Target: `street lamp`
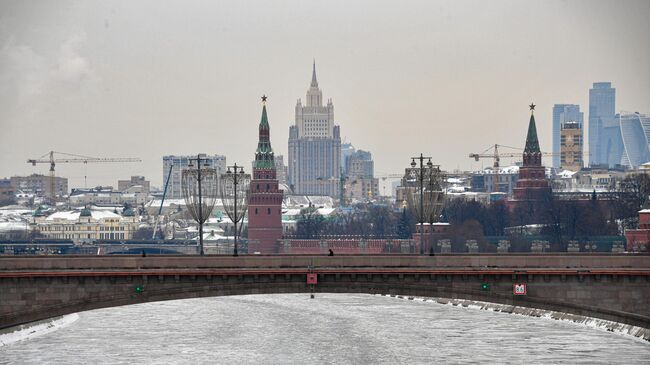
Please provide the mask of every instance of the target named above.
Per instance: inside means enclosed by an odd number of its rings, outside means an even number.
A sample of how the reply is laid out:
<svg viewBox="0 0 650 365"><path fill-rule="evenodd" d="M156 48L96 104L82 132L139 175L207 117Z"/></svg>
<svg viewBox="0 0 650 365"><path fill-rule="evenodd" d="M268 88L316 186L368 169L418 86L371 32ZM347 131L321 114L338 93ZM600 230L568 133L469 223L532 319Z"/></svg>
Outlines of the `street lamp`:
<svg viewBox="0 0 650 365"><path fill-rule="evenodd" d="M237 231L237 223L242 220L246 212L248 199L247 199L251 178L250 174L245 174L243 168L235 163L233 166L228 166L225 174L222 174L221 195L224 208L227 214L234 224L234 247L233 256L238 256Z"/></svg>
<svg viewBox="0 0 650 365"><path fill-rule="evenodd" d="M192 217L199 224L199 245L200 255L204 255L203 238L203 225L210 215L216 202L218 183L218 176L215 169L200 165L203 163L207 165L207 159L198 154L196 159L189 159L188 169L182 170L182 191L186 206ZM196 161L197 166L195 169L191 161Z"/></svg>
<svg viewBox="0 0 650 365"><path fill-rule="evenodd" d="M420 229L420 254L424 254L424 227L423 225L425 217L424 206L424 185L425 173L424 160L428 158L428 162L426 164L427 168L432 168L433 166L431 161L431 157L426 157L421 153L419 157L412 157L411 168L417 173L417 177L419 181L420 194L419 201L419 212L418 210ZM415 170L417 165L416 160L419 160L419 169Z"/></svg>

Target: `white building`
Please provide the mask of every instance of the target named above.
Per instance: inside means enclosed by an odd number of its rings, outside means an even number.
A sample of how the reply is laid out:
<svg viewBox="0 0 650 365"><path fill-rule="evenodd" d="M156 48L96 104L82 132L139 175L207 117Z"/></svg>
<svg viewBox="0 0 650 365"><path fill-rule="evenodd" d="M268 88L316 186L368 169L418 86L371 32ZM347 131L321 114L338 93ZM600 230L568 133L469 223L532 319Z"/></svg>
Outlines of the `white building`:
<svg viewBox="0 0 650 365"><path fill-rule="evenodd" d="M109 211L103 211L84 209L71 211L57 212L45 217L36 217L36 229L46 237L58 239L70 239L74 241L109 240L129 240L138 228L139 220L132 212L125 212L122 216Z"/></svg>
<svg viewBox="0 0 650 365"><path fill-rule="evenodd" d="M171 174L167 188L166 198L175 199L182 199L182 171L187 169L191 163L195 168L197 165L197 155L168 155L163 157L163 188L167 183L167 179L169 175L170 168L172 168ZM216 155L209 156L203 153L198 155L202 159L201 166L215 168L217 171L218 176L226 172L226 156Z"/></svg>

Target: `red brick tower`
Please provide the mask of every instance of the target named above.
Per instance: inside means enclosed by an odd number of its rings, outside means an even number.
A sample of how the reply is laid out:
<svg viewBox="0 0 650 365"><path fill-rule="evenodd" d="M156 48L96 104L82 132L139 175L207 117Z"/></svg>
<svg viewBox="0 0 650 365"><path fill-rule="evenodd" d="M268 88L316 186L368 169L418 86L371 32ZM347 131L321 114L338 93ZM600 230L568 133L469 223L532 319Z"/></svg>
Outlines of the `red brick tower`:
<svg viewBox="0 0 650 365"><path fill-rule="evenodd" d="M259 126L259 141L255 156L255 161L253 169L253 178L250 184L248 215L248 250L250 254L258 252L263 254L278 253L278 240L282 238L282 211L283 191L279 189L274 160L274 155L270 141L270 129L267 117L266 104L266 96L262 96L263 106L261 120Z"/></svg>
<svg viewBox="0 0 650 365"><path fill-rule="evenodd" d="M513 210L518 206L524 209L526 214L530 217L538 217L545 205L549 200L551 196L551 191L550 186L545 174L545 168L541 162L542 155L540 149L536 129L534 114L533 115L535 104L530 105L531 114L525 148L523 155L523 164L519 170L519 176L516 187L513 190L513 199L508 203Z"/></svg>

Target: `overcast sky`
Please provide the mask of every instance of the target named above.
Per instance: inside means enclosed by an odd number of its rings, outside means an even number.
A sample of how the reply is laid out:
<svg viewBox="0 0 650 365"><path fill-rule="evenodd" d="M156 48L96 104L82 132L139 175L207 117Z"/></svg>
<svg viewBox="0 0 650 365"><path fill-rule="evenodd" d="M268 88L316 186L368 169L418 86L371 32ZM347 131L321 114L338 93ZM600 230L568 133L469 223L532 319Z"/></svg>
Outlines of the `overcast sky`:
<svg viewBox="0 0 650 365"><path fill-rule="evenodd" d="M588 90L595 81L611 81L616 89L616 109L650 113L650 1L427 1L417 2L345 1L14 1L0 0L0 177L48 171L48 165L32 166L25 162L51 150L100 157L141 157L142 164L57 164L57 174L70 178L70 187L82 187L86 172L89 186L112 185L132 175L144 175L159 187L162 182L162 156L168 154L224 154L230 163L250 165L256 146L262 94L267 94L272 146L277 154L287 155L288 127L293 123L296 99L304 98L311 79L312 59L316 59L318 80L325 100L332 97L342 137L357 148L372 151L377 173L398 173L421 151L448 170L480 168L491 165L490 159L476 163L467 154L482 151L494 143L524 147L531 100L536 104L536 119L542 150L551 151L551 120L553 103L578 103L588 119Z"/></svg>

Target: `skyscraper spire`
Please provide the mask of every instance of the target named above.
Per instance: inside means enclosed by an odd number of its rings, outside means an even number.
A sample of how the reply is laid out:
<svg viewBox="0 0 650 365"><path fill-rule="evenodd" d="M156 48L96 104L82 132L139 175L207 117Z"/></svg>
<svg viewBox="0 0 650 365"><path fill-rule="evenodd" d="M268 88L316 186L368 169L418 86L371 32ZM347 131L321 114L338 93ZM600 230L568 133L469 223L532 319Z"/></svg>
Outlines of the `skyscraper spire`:
<svg viewBox="0 0 650 365"><path fill-rule="evenodd" d="M315 64L315 60L314 58L313 65L313 69L312 76L311 87L318 87L318 84L316 76Z"/></svg>

